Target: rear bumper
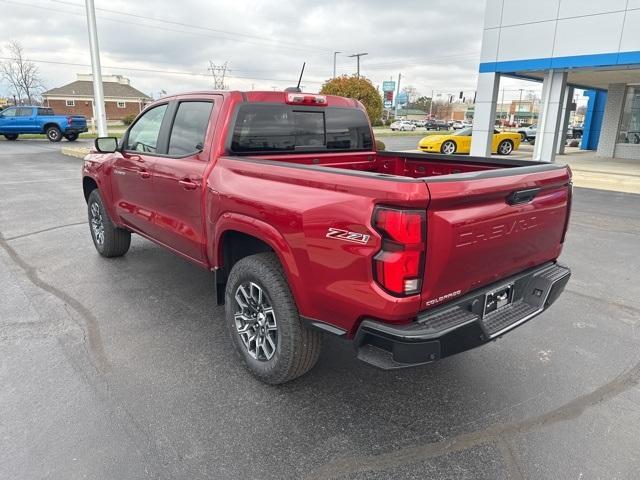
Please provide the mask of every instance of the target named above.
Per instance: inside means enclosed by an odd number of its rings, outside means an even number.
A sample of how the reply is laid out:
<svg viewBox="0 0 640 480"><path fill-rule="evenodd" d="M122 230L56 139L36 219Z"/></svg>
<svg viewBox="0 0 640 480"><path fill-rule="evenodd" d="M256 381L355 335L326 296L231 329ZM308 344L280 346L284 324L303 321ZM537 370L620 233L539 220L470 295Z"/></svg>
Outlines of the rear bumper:
<svg viewBox="0 0 640 480"><path fill-rule="evenodd" d="M546 310L562 293L571 275L570 269L555 263L547 263L474 291L457 300L439 308L420 313L414 323L402 325L393 325L369 319L362 320L354 339L359 359L382 369L394 369L429 363L451 355L477 347L494 339L521 325ZM511 284L511 303L490 313L484 314L486 296Z"/></svg>
<svg viewBox="0 0 640 480"><path fill-rule="evenodd" d="M83 133L88 131L88 127L86 125L84 126L79 126L77 127L73 126L67 127L63 133L65 134L76 133Z"/></svg>

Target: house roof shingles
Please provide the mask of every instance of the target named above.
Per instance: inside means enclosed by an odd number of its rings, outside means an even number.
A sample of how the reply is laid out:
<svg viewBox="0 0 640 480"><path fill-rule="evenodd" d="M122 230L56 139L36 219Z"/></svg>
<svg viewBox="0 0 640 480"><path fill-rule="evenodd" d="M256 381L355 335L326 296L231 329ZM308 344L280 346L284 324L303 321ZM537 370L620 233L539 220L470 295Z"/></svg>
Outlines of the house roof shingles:
<svg viewBox="0 0 640 480"><path fill-rule="evenodd" d="M93 82L78 80L66 85L48 90L41 95L44 97L50 96L73 97L93 97ZM139 99L150 99L150 97L129 85L116 82L103 82L104 98L126 98Z"/></svg>

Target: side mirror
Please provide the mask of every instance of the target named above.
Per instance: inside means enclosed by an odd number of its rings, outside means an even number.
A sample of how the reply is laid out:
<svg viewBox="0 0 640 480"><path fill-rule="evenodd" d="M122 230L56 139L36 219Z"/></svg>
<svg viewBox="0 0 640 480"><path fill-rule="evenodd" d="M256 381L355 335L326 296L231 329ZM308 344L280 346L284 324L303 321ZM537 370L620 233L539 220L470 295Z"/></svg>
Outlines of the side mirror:
<svg viewBox="0 0 640 480"><path fill-rule="evenodd" d="M95 139L95 147L98 152L103 153L113 153L117 150L118 146L118 141L116 137L100 137Z"/></svg>

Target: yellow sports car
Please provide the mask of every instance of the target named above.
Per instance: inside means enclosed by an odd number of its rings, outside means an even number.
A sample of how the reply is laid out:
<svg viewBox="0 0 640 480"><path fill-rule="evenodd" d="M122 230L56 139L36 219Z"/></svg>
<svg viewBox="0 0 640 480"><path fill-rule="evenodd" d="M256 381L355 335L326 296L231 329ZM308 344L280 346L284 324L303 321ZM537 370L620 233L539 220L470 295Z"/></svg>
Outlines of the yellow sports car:
<svg viewBox="0 0 640 480"><path fill-rule="evenodd" d="M470 153L472 134L472 128L468 127L459 130L454 133L442 135L438 134L427 136L421 139L418 146L421 151L433 153L453 154ZM520 133L515 132L501 132L494 130L492 146L492 152L501 155L508 155L520 147L521 139Z"/></svg>

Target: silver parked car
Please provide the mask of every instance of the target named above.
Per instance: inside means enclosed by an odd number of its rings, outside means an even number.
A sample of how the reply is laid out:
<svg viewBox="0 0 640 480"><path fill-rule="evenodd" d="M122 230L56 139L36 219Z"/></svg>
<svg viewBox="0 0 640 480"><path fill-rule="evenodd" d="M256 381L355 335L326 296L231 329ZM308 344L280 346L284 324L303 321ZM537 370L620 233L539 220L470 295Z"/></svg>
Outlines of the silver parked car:
<svg viewBox="0 0 640 480"><path fill-rule="evenodd" d="M401 121L397 121L393 122L390 126L390 129L393 131L399 130L400 131L415 131L416 127L412 122L404 120L399 120Z"/></svg>

